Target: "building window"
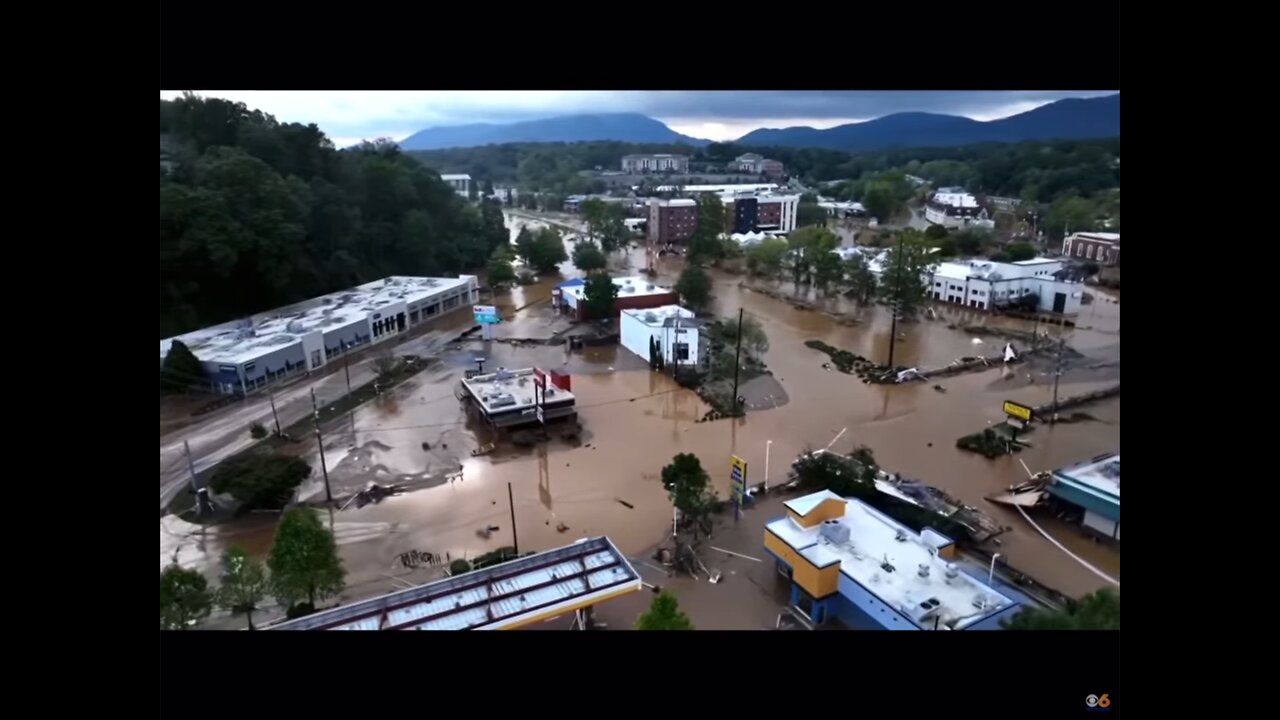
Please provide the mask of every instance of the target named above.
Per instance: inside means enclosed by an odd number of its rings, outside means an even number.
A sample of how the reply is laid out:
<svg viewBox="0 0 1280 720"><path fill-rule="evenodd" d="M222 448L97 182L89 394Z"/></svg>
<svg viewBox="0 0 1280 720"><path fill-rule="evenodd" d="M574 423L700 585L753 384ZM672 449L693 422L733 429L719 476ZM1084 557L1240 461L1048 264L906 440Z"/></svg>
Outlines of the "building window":
<svg viewBox="0 0 1280 720"><path fill-rule="evenodd" d="M311 368L314 369L319 367L321 363L321 350L316 350L312 351L311 358Z"/></svg>
<svg viewBox="0 0 1280 720"><path fill-rule="evenodd" d="M1084 245L1077 245L1076 248L1077 252L1076 253L1077 257L1082 257L1084 253Z"/></svg>
<svg viewBox="0 0 1280 720"><path fill-rule="evenodd" d="M1089 244L1086 254L1086 259L1093 259L1094 251L1094 246Z"/></svg>

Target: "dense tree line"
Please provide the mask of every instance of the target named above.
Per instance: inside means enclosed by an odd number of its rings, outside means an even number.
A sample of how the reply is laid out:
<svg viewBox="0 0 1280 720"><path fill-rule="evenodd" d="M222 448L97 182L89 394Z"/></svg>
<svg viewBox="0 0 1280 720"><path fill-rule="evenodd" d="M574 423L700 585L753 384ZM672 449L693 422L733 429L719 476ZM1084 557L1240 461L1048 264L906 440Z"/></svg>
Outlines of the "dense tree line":
<svg viewBox="0 0 1280 720"><path fill-rule="evenodd" d="M697 149L679 145L642 145L617 142L523 143L419 152L411 154L440 172L464 172L497 182L515 183L526 189L563 193L584 193L602 190L604 185L583 171L619 169L622 156L634 153L668 152L690 155L691 173L719 170L740 154L753 151L783 162L789 173L811 182L845 181L830 190L843 198L861 200L870 182L891 171L918 176L937 186L961 185L976 193L1014 197L1045 203L1073 196L1089 198L1120 186L1120 139L1097 140L1033 141L1017 143L986 143L954 148L909 148L857 153L818 148L752 147L717 142Z"/></svg>
<svg viewBox="0 0 1280 720"><path fill-rule="evenodd" d="M431 171L386 141L339 151L315 125L287 124L241 103L190 96L160 103L161 338L250 314L390 275L445 275L482 267L495 247L507 239L499 204L469 205Z"/></svg>

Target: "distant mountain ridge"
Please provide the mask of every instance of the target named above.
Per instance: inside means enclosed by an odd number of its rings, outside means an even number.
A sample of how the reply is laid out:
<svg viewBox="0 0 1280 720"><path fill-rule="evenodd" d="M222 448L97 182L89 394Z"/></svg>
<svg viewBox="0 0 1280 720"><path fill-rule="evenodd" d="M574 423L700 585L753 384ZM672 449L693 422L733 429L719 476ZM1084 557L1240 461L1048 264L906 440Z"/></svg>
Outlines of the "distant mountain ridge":
<svg viewBox="0 0 1280 720"><path fill-rule="evenodd" d="M915 112L893 114L865 122L838 126L823 130L807 127L756 130L736 140L737 144L763 146L817 147L848 151L877 150L898 147L930 147L957 146L983 142L1014 142L1033 140L1106 138L1120 136L1120 97L1119 93L1095 98L1075 98L1060 100L1020 114L985 122L958 116Z"/></svg>
<svg viewBox="0 0 1280 720"><path fill-rule="evenodd" d="M1017 115L985 122L960 116L919 112L898 113L863 122L843 125L823 130L807 127L757 129L732 142L736 144L758 146L814 147L848 151L880 150L894 148L959 146L983 142L1014 142L1033 140L1109 138L1120 136L1119 93L1102 97L1063 99ZM711 142L678 133L659 120L637 113L608 113L561 116L506 124L486 123L426 128L398 143L403 150L435 150L523 142L559 142L614 141L641 144L687 144L698 148Z"/></svg>
<svg viewBox="0 0 1280 720"><path fill-rule="evenodd" d="M707 145L709 141L682 135L658 120L636 113L608 113L564 116L505 124L485 123L427 128L412 135L399 143L403 150L429 150L470 147L517 142L570 142L610 140L633 143Z"/></svg>

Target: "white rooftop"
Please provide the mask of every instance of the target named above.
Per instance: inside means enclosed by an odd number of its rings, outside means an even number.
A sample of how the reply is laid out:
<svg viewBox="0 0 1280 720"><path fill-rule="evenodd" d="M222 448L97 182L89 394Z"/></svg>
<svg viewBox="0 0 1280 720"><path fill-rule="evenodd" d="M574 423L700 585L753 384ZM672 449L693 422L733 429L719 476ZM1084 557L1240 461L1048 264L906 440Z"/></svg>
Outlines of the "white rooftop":
<svg viewBox="0 0 1280 720"><path fill-rule="evenodd" d="M673 292L671 289L656 285L648 278L643 276L613 277L612 282L618 286L618 297L629 297L667 294ZM573 296L575 301L585 298L585 284L563 288L562 293L566 296Z"/></svg>
<svg viewBox="0 0 1280 720"><path fill-rule="evenodd" d="M820 568L838 562L842 573L884 602L920 624L919 618L927 611L920 606L927 601L938 601L929 617L928 627L932 628L932 619L936 614L940 628L960 629L1013 603L1011 599L960 570L937 555L936 544L856 500L847 499L844 516L828 522L844 526L849 532L849 542L836 544L822 534L823 522L807 530L788 517L770 522L766 528ZM826 499L839 496L825 490L787 502L788 509L811 508Z"/></svg>
<svg viewBox="0 0 1280 720"><path fill-rule="evenodd" d="M778 189L779 185L772 183L762 184L731 184L709 185L689 185L681 186L675 185L661 186L656 189L660 192L667 192L682 191L692 193L713 192L717 193L732 192L753 192Z"/></svg>
<svg viewBox="0 0 1280 720"><path fill-rule="evenodd" d="M535 412L535 369L529 368L510 370L501 367L497 372L476 376L462 381L484 408L486 412L493 413L525 408L531 414ZM548 381L544 403L559 403L576 398L572 392L553 386Z"/></svg>
<svg viewBox="0 0 1280 720"><path fill-rule="evenodd" d="M668 305L655 308L643 309L625 309L620 312L625 315L629 316L649 327L664 327L669 320L673 321L677 318L691 320L695 318L695 313L677 305Z"/></svg>
<svg viewBox="0 0 1280 720"><path fill-rule="evenodd" d="M1075 234L1077 237L1087 239L1095 239L1114 242L1120 242L1120 233L1096 232L1080 232Z"/></svg>
<svg viewBox="0 0 1280 720"><path fill-rule="evenodd" d="M394 276L256 315L246 320L234 321L177 336L203 362L239 364L276 350L281 346L299 342L302 336L318 330L326 331L366 320L370 314L395 301L412 303L468 285L475 277L464 275L457 278L437 278ZM160 340L160 358L166 357L174 338Z"/></svg>
<svg viewBox="0 0 1280 720"><path fill-rule="evenodd" d="M522 626L545 616L572 611L624 591L640 591L641 579L632 566L607 537L584 539L568 546L509 561L504 563L300 618L272 628L282 630L497 630Z"/></svg>
<svg viewBox="0 0 1280 720"><path fill-rule="evenodd" d="M441 174L441 179L446 181L459 180L471 180L471 176L468 174Z"/></svg>
<svg viewBox="0 0 1280 720"><path fill-rule="evenodd" d="M1098 456L1088 461L1054 471L1057 476L1091 488L1105 495L1110 496L1118 505L1120 493L1120 454Z"/></svg>

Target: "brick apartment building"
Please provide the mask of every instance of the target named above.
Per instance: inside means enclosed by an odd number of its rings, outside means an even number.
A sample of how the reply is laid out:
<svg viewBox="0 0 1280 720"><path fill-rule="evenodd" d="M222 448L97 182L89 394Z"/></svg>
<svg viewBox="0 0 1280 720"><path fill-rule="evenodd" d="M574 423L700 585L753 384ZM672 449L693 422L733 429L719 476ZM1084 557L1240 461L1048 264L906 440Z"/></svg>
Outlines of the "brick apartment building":
<svg viewBox="0 0 1280 720"><path fill-rule="evenodd" d="M649 241L658 245L686 242L692 235L697 226L698 212L696 201L689 199L674 199L670 200L654 200L650 202L647 229Z"/></svg>
<svg viewBox="0 0 1280 720"><path fill-rule="evenodd" d="M1093 261L1104 266L1120 266L1120 233L1077 232L1064 239L1062 251L1063 255L1078 261Z"/></svg>
<svg viewBox="0 0 1280 720"><path fill-rule="evenodd" d="M756 153L747 153L737 157L730 165L730 169L742 172L765 175L772 177L781 177L784 173L784 165L779 161L768 159Z"/></svg>

